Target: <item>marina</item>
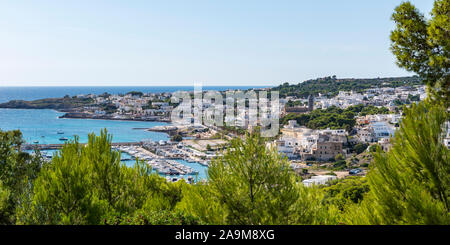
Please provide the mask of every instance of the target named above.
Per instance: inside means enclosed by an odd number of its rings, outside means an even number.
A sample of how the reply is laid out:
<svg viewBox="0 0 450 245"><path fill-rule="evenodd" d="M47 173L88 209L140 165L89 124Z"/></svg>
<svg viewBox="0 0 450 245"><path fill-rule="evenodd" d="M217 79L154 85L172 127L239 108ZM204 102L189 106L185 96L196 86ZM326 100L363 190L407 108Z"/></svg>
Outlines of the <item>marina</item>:
<svg viewBox="0 0 450 245"><path fill-rule="evenodd" d="M142 146L119 146L114 148L122 153L126 153L125 159L127 159L123 161L136 161L136 159L144 161L151 166L153 170L162 175L169 176L200 175L203 177L204 173L201 173L202 170L205 171L207 166L207 162L202 162L202 163L194 161L191 158L185 159L181 154L176 157L167 157L166 155L162 155L163 151L159 151L160 154L156 154L149 150L148 145ZM199 165L200 169L195 169L187 165L191 165L193 164Z"/></svg>
<svg viewBox="0 0 450 245"><path fill-rule="evenodd" d="M75 135L79 137L79 142L83 144L87 143L87 136L91 133L99 134L102 129L106 128L112 136L112 147L122 151L122 162L130 167L134 166L136 158L145 161L152 166L155 172L159 173L162 177L168 177L170 181L177 181L183 179L189 181L206 179L206 170L208 165L208 161L193 154L187 154L186 147L168 141L169 137L166 133L149 131L144 130L152 127L170 125L166 123L156 122L95 120L85 119L63 119L59 117L62 113L53 110L43 109L32 110L22 109L0 109L0 124L2 130L13 130L18 129L22 132L25 142L22 146L22 149L30 152L35 149L39 149L46 160L51 160L54 153L63 147L65 143L75 139ZM157 147L160 151L152 150ZM126 154L127 151L132 154Z"/></svg>

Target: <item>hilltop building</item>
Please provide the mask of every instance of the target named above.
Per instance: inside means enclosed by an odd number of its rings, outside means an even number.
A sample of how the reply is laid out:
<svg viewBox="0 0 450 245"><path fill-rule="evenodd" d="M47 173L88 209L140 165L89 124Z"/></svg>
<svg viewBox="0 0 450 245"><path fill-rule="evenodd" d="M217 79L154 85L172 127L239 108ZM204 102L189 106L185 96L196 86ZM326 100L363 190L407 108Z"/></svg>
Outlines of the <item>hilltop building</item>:
<svg viewBox="0 0 450 245"><path fill-rule="evenodd" d="M309 95L308 98L308 106L297 106L289 107L285 105L282 112L282 115L291 114L289 113L301 114L310 112L314 110L314 97L313 95Z"/></svg>

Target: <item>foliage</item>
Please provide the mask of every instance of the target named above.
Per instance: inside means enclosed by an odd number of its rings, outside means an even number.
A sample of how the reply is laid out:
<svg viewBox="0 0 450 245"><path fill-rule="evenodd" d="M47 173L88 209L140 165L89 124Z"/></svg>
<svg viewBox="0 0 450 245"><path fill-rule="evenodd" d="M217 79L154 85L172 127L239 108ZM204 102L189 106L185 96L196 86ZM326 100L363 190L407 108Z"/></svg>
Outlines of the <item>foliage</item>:
<svg viewBox="0 0 450 245"><path fill-rule="evenodd" d="M396 57L398 65L406 70L415 72L422 77L429 87L434 89L437 96L444 99L448 104L450 96L450 78L449 74L450 64L450 0L435 0L430 20L426 20L423 14L409 2L404 2L398 6L392 16L392 20L396 23L396 29L391 32L391 50Z"/></svg>
<svg viewBox="0 0 450 245"><path fill-rule="evenodd" d="M188 215L181 212L175 212L164 210L154 210L148 211L140 210L131 215L127 216L112 215L104 218L104 224L111 225L201 225L200 221L192 216L193 215Z"/></svg>
<svg viewBox="0 0 450 245"><path fill-rule="evenodd" d="M143 95L143 93L139 91L131 91L126 94L128 95L142 97Z"/></svg>
<svg viewBox="0 0 450 245"><path fill-rule="evenodd" d="M4 221L3 222L8 219L8 211L10 195L11 194L9 190L3 184L1 180L0 181L0 220Z"/></svg>
<svg viewBox="0 0 450 245"><path fill-rule="evenodd" d="M427 101L414 105L410 108L405 109L405 115L395 136L392 149L386 153L378 149L368 176L371 190L356 213L347 217L350 222L355 223L378 224L450 224L449 206L450 182L449 176L450 170L449 150L443 143L443 136L446 132L446 123L450 119L445 106Z"/></svg>
<svg viewBox="0 0 450 245"><path fill-rule="evenodd" d="M203 183L199 183L183 190L183 198L177 205L175 209L185 213L188 213L194 217L198 218L202 223L216 225L227 224L227 210L223 206L218 197L219 197L209 185Z"/></svg>
<svg viewBox="0 0 450 245"><path fill-rule="evenodd" d="M88 105L90 105L95 101L91 98L83 98L66 96L63 98L53 98L41 99L32 101L14 100L4 103L0 104L0 108L8 108L29 109L69 109L78 107L82 107Z"/></svg>
<svg viewBox="0 0 450 245"><path fill-rule="evenodd" d="M171 137L171 141L177 142L181 142L183 139L183 138L180 134L176 134Z"/></svg>
<svg viewBox="0 0 450 245"><path fill-rule="evenodd" d="M323 187L323 191L325 192L325 196L323 202L326 206L332 204L336 206L341 210L345 210L344 209L348 203L354 203L356 204L362 201L364 194L369 191L369 186L365 177L347 177L349 178L339 180L335 183L330 186Z"/></svg>
<svg viewBox="0 0 450 245"><path fill-rule="evenodd" d="M275 149L268 149L260 146L264 144L262 138L257 134L247 135L245 142L239 138L232 141L230 148L223 156L212 161L208 173L211 188L214 189L212 193L217 195L217 199L222 203L227 211L227 222L231 224L287 224L291 222L290 218L292 214L290 210L298 197L298 193L296 193L294 179L287 160L279 155Z"/></svg>
<svg viewBox="0 0 450 245"><path fill-rule="evenodd" d="M340 161L345 160L345 157L341 154L337 154L334 159L336 161Z"/></svg>
<svg viewBox="0 0 450 245"><path fill-rule="evenodd" d="M356 144L353 148L356 153L356 154L360 154L364 152L368 147L368 144L361 143L357 143L359 144Z"/></svg>
<svg viewBox="0 0 450 245"><path fill-rule="evenodd" d="M378 107L371 105L370 105L362 108L361 113L360 111L359 116L373 115L380 114L389 114L390 112L388 108L384 107Z"/></svg>
<svg viewBox="0 0 450 245"><path fill-rule="evenodd" d="M77 138L73 141L66 144L60 152L53 157L52 162L46 165L39 174L31 191L21 196L22 200L17 212L18 224L99 224L104 223L104 217L111 217L115 215L119 217L134 217L135 212L144 209L148 211L163 210L172 210L180 199L184 182L172 184L156 174L151 174L151 170L145 162L137 161L133 168L127 167L120 162L120 153L111 148L112 137L104 130L99 137L90 133L88 144L85 146L79 143Z"/></svg>
<svg viewBox="0 0 450 245"><path fill-rule="evenodd" d="M362 116L376 114L388 114L389 110L384 107L366 106L359 104L344 109L334 106L332 106L326 109L316 109L309 113L305 114L300 114L290 113L283 117L281 123L285 125L290 120L296 120L299 125L305 126L309 128L316 129L345 129L350 132L356 123L355 117L359 115Z"/></svg>
<svg viewBox="0 0 450 245"><path fill-rule="evenodd" d="M333 106L326 109L317 109L307 114L289 114L282 118L282 123L286 125L289 120L296 120L299 125L305 126L309 128L316 129L324 129L328 128L335 129L342 129L351 130L356 123L355 117L356 113L351 110L354 108L347 109L343 109Z"/></svg>
<svg viewBox="0 0 450 245"><path fill-rule="evenodd" d="M0 196L0 224L10 224L15 222L15 208L20 204L19 196L30 188L29 182L34 180L39 172L42 164L42 159L38 150L33 156L20 150L23 141L21 132L17 130L4 132L0 130Z"/></svg>
<svg viewBox="0 0 450 245"><path fill-rule="evenodd" d="M369 88L386 87L393 87L417 85L421 85L421 78L415 76L411 77L384 78L364 79L347 78L341 79L337 79L334 75L329 77L319 78L305 81L297 84L282 83L283 84L273 88L274 91L279 91L281 99L287 96L295 96L303 98L306 98L310 95L318 95L319 93L333 97L340 91L352 91L361 92Z"/></svg>

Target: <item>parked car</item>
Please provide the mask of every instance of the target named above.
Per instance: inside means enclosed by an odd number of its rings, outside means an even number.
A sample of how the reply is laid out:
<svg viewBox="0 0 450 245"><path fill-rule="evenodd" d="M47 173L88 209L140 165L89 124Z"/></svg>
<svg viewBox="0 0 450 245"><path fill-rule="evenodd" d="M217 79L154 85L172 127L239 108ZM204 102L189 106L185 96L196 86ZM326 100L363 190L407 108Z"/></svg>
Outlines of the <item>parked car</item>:
<svg viewBox="0 0 450 245"><path fill-rule="evenodd" d="M349 171L349 174L354 175L359 173L363 171L360 169L353 169Z"/></svg>

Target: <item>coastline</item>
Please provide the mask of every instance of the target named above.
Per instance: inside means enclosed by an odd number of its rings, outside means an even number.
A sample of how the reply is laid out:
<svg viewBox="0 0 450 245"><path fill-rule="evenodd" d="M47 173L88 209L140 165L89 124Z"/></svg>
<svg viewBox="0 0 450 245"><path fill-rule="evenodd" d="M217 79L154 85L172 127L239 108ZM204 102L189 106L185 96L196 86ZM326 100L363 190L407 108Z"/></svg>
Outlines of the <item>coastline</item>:
<svg viewBox="0 0 450 245"><path fill-rule="evenodd" d="M123 121L139 121L156 122L160 122L171 123L171 120L168 118L155 117L153 118L117 118L105 116L96 116L91 114L83 113L65 112L65 114L61 116L59 116L59 118L64 119L87 119L102 120ZM56 110L56 111L61 112L63 111Z"/></svg>

